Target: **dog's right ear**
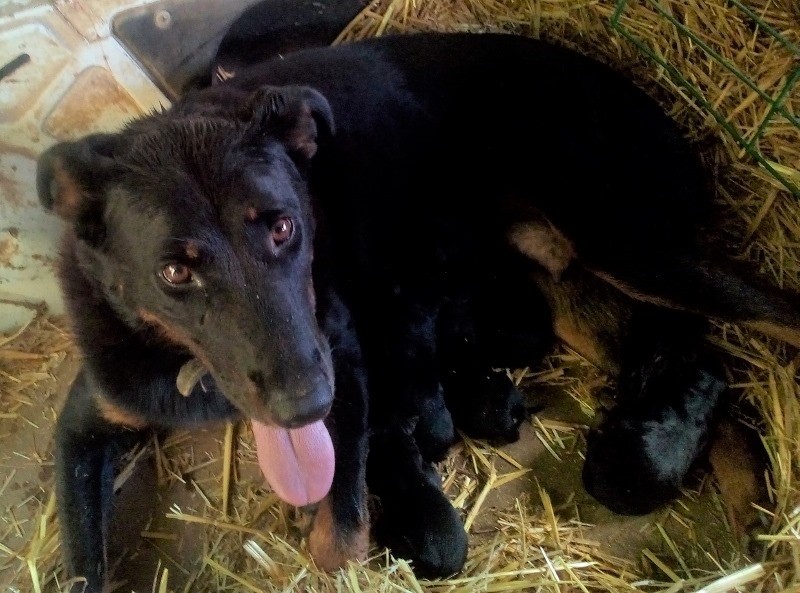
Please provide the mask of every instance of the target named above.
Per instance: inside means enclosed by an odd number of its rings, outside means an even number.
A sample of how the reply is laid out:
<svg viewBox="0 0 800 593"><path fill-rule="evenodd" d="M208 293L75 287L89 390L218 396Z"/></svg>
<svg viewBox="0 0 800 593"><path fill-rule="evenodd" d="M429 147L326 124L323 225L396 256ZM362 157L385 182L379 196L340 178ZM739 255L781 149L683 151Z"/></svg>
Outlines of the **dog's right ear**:
<svg viewBox="0 0 800 593"><path fill-rule="evenodd" d="M303 160L310 160L317 151L317 143L320 132L330 135L335 133L333 113L330 104L320 92L310 87L290 85L291 86L264 86L254 92L239 110L240 119L250 122L252 131L258 136L271 135L281 140L290 154Z"/></svg>
<svg viewBox="0 0 800 593"><path fill-rule="evenodd" d="M37 189L40 202L46 210L53 212L68 222L75 222L92 202L97 202L113 167L113 156L115 136L110 134L95 134L74 142L65 142L54 145L41 154L37 162Z"/></svg>

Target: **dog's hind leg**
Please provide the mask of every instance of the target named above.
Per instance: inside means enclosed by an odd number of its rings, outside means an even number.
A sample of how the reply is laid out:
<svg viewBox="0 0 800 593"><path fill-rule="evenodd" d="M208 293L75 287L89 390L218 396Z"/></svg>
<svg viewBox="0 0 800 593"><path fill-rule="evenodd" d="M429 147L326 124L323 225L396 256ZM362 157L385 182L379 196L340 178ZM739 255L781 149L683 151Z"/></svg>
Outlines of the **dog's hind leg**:
<svg viewBox="0 0 800 593"><path fill-rule="evenodd" d="M584 484L588 492L613 511L623 514L645 514L676 497L690 469L705 451L717 420L726 387L716 363L705 350L702 342L707 325L704 319L663 309L645 307L635 310L624 337L618 382L617 405L605 415L599 427L589 433L583 473Z"/></svg>
<svg viewBox="0 0 800 593"><path fill-rule="evenodd" d="M461 518L442 491L440 476L432 464L424 461L412 435L398 427L389 427L376 433L371 437L367 478L370 491L379 498L380 506L375 524L375 536L380 545L388 547L395 556L412 560L415 572L419 576L429 578L448 576L460 571L466 559L468 542Z"/></svg>
<svg viewBox="0 0 800 593"><path fill-rule="evenodd" d="M323 333L327 336L330 343L335 376L336 394L331 412L327 420L334 443L336 468L330 492L318 508L309 538L309 545L316 564L324 570L334 570L345 565L347 561L365 560L369 546L369 520L367 502L366 469L368 445L368 422L367 377L360 346L349 313L344 304L332 290L322 289L317 292L317 311Z"/></svg>
<svg viewBox="0 0 800 593"><path fill-rule="evenodd" d="M552 305L556 332L567 344L618 376L617 404L589 435L583 474L586 490L611 510L625 514L643 514L674 498L692 466L703 453L713 428L726 386L719 376L716 364L704 349L703 340L707 325L705 320L697 316L636 301L617 291L576 265L556 283L548 274L540 274L539 282Z"/></svg>
<svg viewBox="0 0 800 593"><path fill-rule="evenodd" d="M85 582L76 583L71 590L89 593L101 593L107 577L106 547L108 542L106 534L110 519L115 468L118 457L140 437L138 419L120 412L99 402L82 371L73 383L64 407L57 421L55 439L56 494L58 501L59 518L67 568L70 577L83 577Z"/></svg>
<svg viewBox="0 0 800 593"><path fill-rule="evenodd" d="M755 272L734 261L704 255L664 253L642 253L617 254L596 262L587 262L587 266L599 277L635 299L667 307L748 325L771 336L800 347L800 295L779 289L758 278Z"/></svg>
<svg viewBox="0 0 800 593"><path fill-rule="evenodd" d="M743 323L800 348L800 295L780 289L757 277L757 273L743 264L714 253L713 245L696 241L696 229L691 222L695 218L688 210L673 234L669 232L670 226L651 216L646 221L624 218L630 228L618 220L597 218L595 231L588 236L568 237L539 212L529 209L516 215L520 220L509 224L506 240L521 253L540 264L555 280L575 259L598 277L634 299L656 305L729 321ZM607 232L598 232L611 224L617 234L610 239Z"/></svg>

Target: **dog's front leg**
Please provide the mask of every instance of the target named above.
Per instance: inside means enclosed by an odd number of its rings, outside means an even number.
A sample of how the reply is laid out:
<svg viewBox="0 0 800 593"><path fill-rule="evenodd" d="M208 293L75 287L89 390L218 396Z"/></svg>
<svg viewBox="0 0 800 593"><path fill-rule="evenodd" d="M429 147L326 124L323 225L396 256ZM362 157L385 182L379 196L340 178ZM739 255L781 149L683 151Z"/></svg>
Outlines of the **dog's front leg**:
<svg viewBox="0 0 800 593"><path fill-rule="evenodd" d="M330 342L335 378L336 394L332 410L327 422L334 441L336 468L330 492L320 505L315 517L309 541L311 552L317 565L324 570L335 570L350 560L364 560L369 549L369 519L366 497L366 470L368 439L367 376L360 347L349 312L339 297L331 289L318 293L317 306L322 328Z"/></svg>
<svg viewBox="0 0 800 593"><path fill-rule="evenodd" d="M63 552L69 577L80 577L86 580L74 584L71 591L89 593L101 593L106 579L106 532L112 500L115 457L136 437L135 433L104 418L86 378L82 371L74 381L56 426L55 446L56 494Z"/></svg>
<svg viewBox="0 0 800 593"><path fill-rule="evenodd" d="M380 510L375 525L375 534L379 545L388 547L395 556L411 560L417 576L428 578L446 577L459 572L466 561L468 541L462 518L443 492L441 478L434 465L423 458L414 437L401 427L390 426L374 432L371 438L367 477L370 491L380 499Z"/></svg>

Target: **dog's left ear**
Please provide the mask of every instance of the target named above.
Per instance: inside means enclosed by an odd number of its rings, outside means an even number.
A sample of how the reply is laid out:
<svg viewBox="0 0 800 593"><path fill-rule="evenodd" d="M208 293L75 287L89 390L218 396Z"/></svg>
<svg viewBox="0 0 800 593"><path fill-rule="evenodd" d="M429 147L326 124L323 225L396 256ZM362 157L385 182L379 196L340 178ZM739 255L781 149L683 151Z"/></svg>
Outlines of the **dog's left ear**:
<svg viewBox="0 0 800 593"><path fill-rule="evenodd" d="M332 111L327 99L318 91L308 86L264 86L253 93L247 101L241 113L242 118L251 121L255 131L263 136L274 136L281 140L290 154L306 159L311 159L317 151L317 142L320 132L334 134L334 120Z"/></svg>
<svg viewBox="0 0 800 593"><path fill-rule="evenodd" d="M45 209L54 213L72 225L79 238L93 245L98 245L104 236L103 215L105 204L105 187L114 174L114 153L118 137L114 134L94 134L77 141L56 144L42 153L37 161L37 188L40 202Z"/></svg>
<svg viewBox="0 0 800 593"><path fill-rule="evenodd" d="M113 165L113 153L116 137L112 134L94 134L77 141L59 143L49 148L40 155L37 162L37 190L40 202L47 210L53 212L68 222L74 222L86 205L99 195Z"/></svg>

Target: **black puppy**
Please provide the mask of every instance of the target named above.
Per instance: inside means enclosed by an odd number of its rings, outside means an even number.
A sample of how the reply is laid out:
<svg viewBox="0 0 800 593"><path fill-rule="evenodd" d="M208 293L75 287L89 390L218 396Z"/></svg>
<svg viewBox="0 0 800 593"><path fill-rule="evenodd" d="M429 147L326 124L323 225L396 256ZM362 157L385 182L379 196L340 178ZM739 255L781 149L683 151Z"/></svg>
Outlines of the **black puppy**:
<svg viewBox="0 0 800 593"><path fill-rule="evenodd" d="M722 386L699 351L705 315L741 321L800 345L800 313L793 296L762 285L700 244L709 201L700 170L676 127L642 92L606 67L571 52L511 35L423 35L383 39L286 55L239 73L230 82L194 93L170 110L142 118L121 132L54 146L40 160L39 189L42 202L69 221L60 275L85 364L58 422L58 494L68 566L98 591L105 576L102 499L109 490L108 460L128 431L191 424L241 415L254 419L262 465L277 491L293 503L311 502L325 492L332 464L324 416L335 448L336 473L315 520L310 542L318 564L330 568L366 552L367 423L374 433L368 460L370 488L382 499L376 534L428 576L455 572L465 560L466 536L430 465L453 440L451 417L471 435L512 440L524 412L513 386L492 368L536 361L554 335L620 375L620 406L590 441L585 473L587 488L604 503L623 512L643 512L671 497L699 451ZM181 367L195 357L211 374L185 398L175 387Z"/></svg>

